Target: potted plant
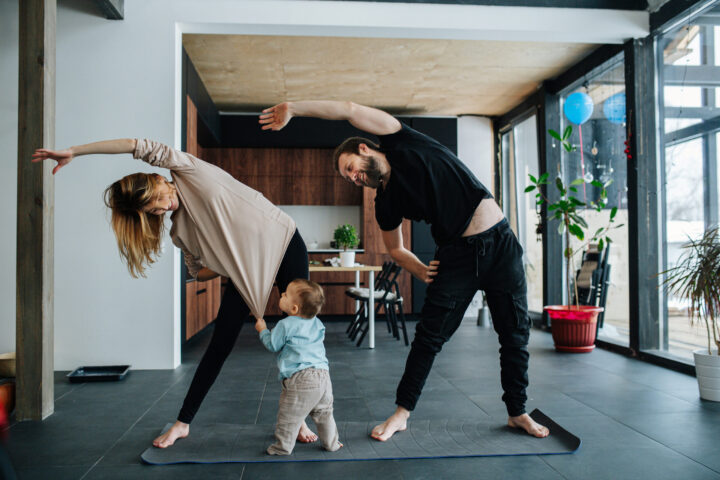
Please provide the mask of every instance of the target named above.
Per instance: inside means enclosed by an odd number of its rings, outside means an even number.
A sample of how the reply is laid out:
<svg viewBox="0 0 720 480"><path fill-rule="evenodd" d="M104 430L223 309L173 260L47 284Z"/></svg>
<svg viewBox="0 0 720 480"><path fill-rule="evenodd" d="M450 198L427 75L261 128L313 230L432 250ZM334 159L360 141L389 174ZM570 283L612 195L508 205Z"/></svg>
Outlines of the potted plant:
<svg viewBox="0 0 720 480"><path fill-rule="evenodd" d="M350 224L345 224L337 227L334 232L334 239L338 248L342 248L344 250L340 254L341 262L341 266L346 267L351 267L355 265L355 251L348 251L348 249L356 248L359 242L359 238L356 230L354 226Z"/></svg>
<svg viewBox="0 0 720 480"><path fill-rule="evenodd" d="M689 300L690 323L701 320L706 330L708 344L706 348L693 351L700 396L703 400L720 401L720 235L720 229L716 226L705 231L702 237L696 240L691 239L683 247L684 251L675 267L661 273L665 278L663 283L670 292Z"/></svg>
<svg viewBox="0 0 720 480"><path fill-rule="evenodd" d="M575 271L574 258L577 252L581 252L591 243L597 243L599 252L612 241L607 234L611 228L620 228L612 226L617 212L617 207L613 207L610 211L607 225L598 229L591 235L585 235L590 226L581 215L581 209L591 208L599 212L607 206L607 187L611 181L605 183L595 180L588 183L599 189L598 200L585 203L575 196L578 191L577 186L586 183L585 178L578 178L568 185L564 184L560 174L553 181L561 197L555 202L550 202L542 187L550 183L547 172L537 178L529 174L531 184L525 189L526 193L535 192L536 208L540 208L542 204L546 204L549 215L548 219L559 219L558 233L565 236L565 248L564 252L567 283L567 300L571 300L571 272ZM556 351L583 353L594 349L596 330L597 316L604 309L600 307L579 305L576 282L572 282L575 286L575 305L553 305L544 307L551 320L551 328ZM573 127L568 126L561 136L553 130L548 130L550 135L561 142L567 153L576 150L569 140ZM578 246L572 246L571 235L582 243Z"/></svg>

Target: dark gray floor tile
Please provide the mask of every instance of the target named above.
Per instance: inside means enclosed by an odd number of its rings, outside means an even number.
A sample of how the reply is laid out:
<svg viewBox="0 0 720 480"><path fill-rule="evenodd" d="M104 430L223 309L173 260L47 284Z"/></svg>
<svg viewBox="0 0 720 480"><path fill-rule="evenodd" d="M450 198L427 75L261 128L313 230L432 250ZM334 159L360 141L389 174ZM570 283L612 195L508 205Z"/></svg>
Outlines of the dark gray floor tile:
<svg viewBox="0 0 720 480"><path fill-rule="evenodd" d="M589 392L575 391L566 393L570 397L599 411L614 418L627 419L639 413L665 413L697 411L697 407L686 401L649 388L633 389L618 388L602 392L595 391Z"/></svg>
<svg viewBox="0 0 720 480"><path fill-rule="evenodd" d="M117 465L137 465L141 463L141 454L152 445L152 441L160 434L162 425L157 428L134 428L124 433L109 450L105 452L99 463L100 466ZM191 434L193 429L191 427Z"/></svg>
<svg viewBox="0 0 720 480"><path fill-rule="evenodd" d="M416 480L459 479L473 479L480 480L485 479L500 480L504 479L511 480L519 479L528 480L540 480L563 479L564 477L556 472L537 456L511 456L499 458L488 457L408 460L398 460L398 467L404 478Z"/></svg>
<svg viewBox="0 0 720 480"><path fill-rule="evenodd" d="M610 478L620 480L624 479L633 480L642 479L665 480L690 479L696 480L709 479L717 480L720 475L704 466L668 448L655 446L636 446L628 447L606 446L589 448L583 445L580 451L572 455L557 455L541 457L545 462L567 479L590 480L594 479L603 480Z"/></svg>
<svg viewBox="0 0 720 480"><path fill-rule="evenodd" d="M19 480L76 480L81 478L92 466L43 466L41 467L25 467L16 469L16 475Z"/></svg>
<svg viewBox="0 0 720 480"><path fill-rule="evenodd" d="M141 465L129 465L95 466L82 480L125 480L129 479L138 480L150 479L169 480L226 480L243 478L244 464L192 464L190 465L173 465L163 466Z"/></svg>
<svg viewBox="0 0 720 480"><path fill-rule="evenodd" d="M315 462L272 464L247 464L242 480L271 480L275 479L282 480L302 478L315 479L348 479L374 478L391 480L404 478L400 471L396 461L339 461L335 462Z"/></svg>
<svg viewBox="0 0 720 480"><path fill-rule="evenodd" d="M720 473L720 452L717 441L720 430L720 415L715 412L684 412L658 415L654 414L638 414L624 420L626 425L668 447Z"/></svg>
<svg viewBox="0 0 720 480"><path fill-rule="evenodd" d="M40 466L92 465L96 461L111 447L124 431L122 427L105 427L99 428L93 425L85 425L68 428L64 426L55 426L38 422L22 422L17 424L10 429L10 436L7 446L9 456L16 468Z"/></svg>

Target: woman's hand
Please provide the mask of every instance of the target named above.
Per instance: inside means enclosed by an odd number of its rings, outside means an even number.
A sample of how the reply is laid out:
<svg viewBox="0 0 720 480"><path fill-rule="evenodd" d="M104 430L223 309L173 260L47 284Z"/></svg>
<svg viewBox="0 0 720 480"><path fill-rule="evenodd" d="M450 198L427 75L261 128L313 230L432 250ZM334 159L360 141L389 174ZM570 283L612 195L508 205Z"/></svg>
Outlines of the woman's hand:
<svg viewBox="0 0 720 480"><path fill-rule="evenodd" d="M418 278L427 284L428 284L433 282L434 278L438 273L439 265L440 262L437 260L432 260L422 273L422 275Z"/></svg>
<svg viewBox="0 0 720 480"><path fill-rule="evenodd" d="M262 126L262 130L266 130L270 129L274 131L281 130L289 122L292 117L292 113L290 111L290 102L285 102L275 106L265 109L259 118L259 122Z"/></svg>
<svg viewBox="0 0 720 480"><path fill-rule="evenodd" d="M256 321L255 328L258 333L261 333L262 331L267 329L267 327L266 323L263 318L257 318Z"/></svg>
<svg viewBox="0 0 720 480"><path fill-rule="evenodd" d="M57 164L52 171L53 176L63 167L71 162L74 157L74 154L71 149L55 151L42 148L36 150L32 157L32 162L34 163L49 159L55 160Z"/></svg>

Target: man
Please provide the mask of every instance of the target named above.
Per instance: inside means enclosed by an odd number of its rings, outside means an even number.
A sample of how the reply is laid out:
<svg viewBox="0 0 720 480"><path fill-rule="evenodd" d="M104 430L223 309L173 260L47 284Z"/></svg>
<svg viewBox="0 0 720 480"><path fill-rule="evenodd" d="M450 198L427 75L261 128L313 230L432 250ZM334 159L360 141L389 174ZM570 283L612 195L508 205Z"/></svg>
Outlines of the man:
<svg viewBox="0 0 720 480"><path fill-rule="evenodd" d="M470 302L478 289L484 290L500 342L501 381L508 414L508 426L522 429L535 437L546 437L550 431L536 422L525 412L528 359L529 320L527 314L527 298L521 247L489 192L452 152L433 139L411 129L386 112L350 102L323 101L284 102L264 110L259 122L264 130L280 130L294 117L306 116L334 120L348 120L354 127L379 137L380 145L358 137L348 139L335 150L334 163L341 176L359 186L376 189L375 215L382 232L382 238L392 258L417 278L429 284L421 316L396 396L397 409L387 420L373 429L371 436L380 441L388 440L395 432L405 430L407 420L419 397L436 355L459 326ZM428 222L438 248L434 260L426 266L411 252L403 247L401 224L403 218Z"/></svg>

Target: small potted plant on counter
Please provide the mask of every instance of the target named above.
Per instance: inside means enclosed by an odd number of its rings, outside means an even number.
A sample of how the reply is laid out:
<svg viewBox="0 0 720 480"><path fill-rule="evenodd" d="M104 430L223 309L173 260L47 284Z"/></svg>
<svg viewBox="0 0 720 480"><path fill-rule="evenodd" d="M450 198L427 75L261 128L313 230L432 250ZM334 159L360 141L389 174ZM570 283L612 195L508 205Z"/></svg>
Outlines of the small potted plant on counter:
<svg viewBox="0 0 720 480"><path fill-rule="evenodd" d="M334 239L338 248L342 248L344 250L340 253L341 263L341 267L351 267L355 265L355 251L347 249L355 249L359 243L359 238L356 230L354 226L350 224L345 224L337 227L334 232Z"/></svg>
<svg viewBox="0 0 720 480"><path fill-rule="evenodd" d="M678 265L660 274L665 276L663 283L669 291L689 301L689 312L691 324L701 319L707 335L707 349L698 349L693 352L700 395L703 399L719 402L720 398L720 227L707 229L700 239L695 240L691 239L682 247L686 250L681 254Z"/></svg>
<svg viewBox="0 0 720 480"><path fill-rule="evenodd" d="M586 183L585 178L578 178L568 185L564 184L560 175L553 182L560 195L559 200L551 203L543 191L541 186L549 184L548 173L544 173L539 178L529 175L531 184L525 189L525 193L536 192L536 207L540 207L543 203L547 204L548 219L559 219L558 233L565 236L565 248L564 253L566 270L568 303L572 300L571 285L575 284L575 305L551 305L543 307L551 319L551 328L556 351L582 353L593 351L595 343L597 316L604 309L596 306L578 305L577 283L572 281L575 270L574 259L576 253L581 252L591 243L596 243L600 252L612 240L607 236L610 229L622 226L612 227L617 211L617 206L610 209L608 224L598 229L587 239L586 231L590 227L579 211L588 207L600 212L607 206L607 187L611 182L604 183L594 180L588 183L599 189L599 196L596 202L590 201L588 205L573 195L578 193L577 186ZM561 137L556 131L549 130L550 136L562 142L563 148L570 153L576 148L568 142L573 128L568 126ZM571 235L583 243L578 246L572 246Z"/></svg>

